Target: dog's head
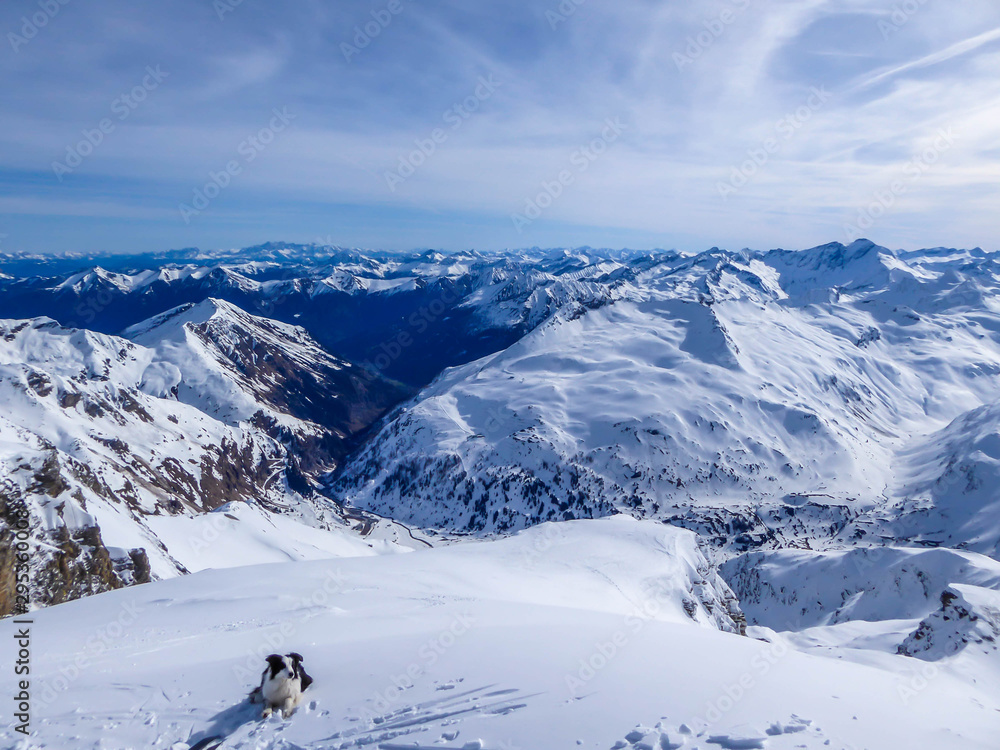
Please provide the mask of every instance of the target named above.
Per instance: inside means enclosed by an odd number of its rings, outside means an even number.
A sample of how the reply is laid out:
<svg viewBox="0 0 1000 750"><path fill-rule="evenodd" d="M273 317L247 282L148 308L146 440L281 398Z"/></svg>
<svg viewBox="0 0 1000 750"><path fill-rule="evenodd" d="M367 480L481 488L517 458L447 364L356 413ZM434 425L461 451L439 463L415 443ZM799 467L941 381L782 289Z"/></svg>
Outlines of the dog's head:
<svg viewBox="0 0 1000 750"><path fill-rule="evenodd" d="M282 655L272 654L265 658L268 664L268 679L274 679L282 677L286 679L290 679L301 678L304 672L301 666L304 659L300 654L292 652L283 656Z"/></svg>
<svg viewBox="0 0 1000 750"><path fill-rule="evenodd" d="M295 664L290 657L272 654L265 658L269 667L268 679L275 679L281 677L288 679L292 679L296 673Z"/></svg>
<svg viewBox="0 0 1000 750"><path fill-rule="evenodd" d="M292 652L287 654L285 658L291 661L293 674L299 677L302 671L301 666L303 658L299 653Z"/></svg>

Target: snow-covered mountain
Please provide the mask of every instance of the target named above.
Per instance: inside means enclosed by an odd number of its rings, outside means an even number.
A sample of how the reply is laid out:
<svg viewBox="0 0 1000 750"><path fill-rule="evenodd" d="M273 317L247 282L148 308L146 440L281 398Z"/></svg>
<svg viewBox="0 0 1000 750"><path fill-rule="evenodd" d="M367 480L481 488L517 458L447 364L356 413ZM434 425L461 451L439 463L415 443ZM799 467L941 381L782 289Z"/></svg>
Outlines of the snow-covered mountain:
<svg viewBox="0 0 1000 750"><path fill-rule="evenodd" d="M886 513L900 518L891 527L903 538L915 538L941 544L975 550L1000 560L1000 400L962 414L941 430L916 440L901 453L899 474L890 494L894 501Z"/></svg>
<svg viewBox="0 0 1000 750"><path fill-rule="evenodd" d="M800 252L732 253L717 251L645 264L608 288L609 302L591 309L569 304L506 350L448 371L392 416L341 473L335 489L347 502L421 525L479 532L509 531L543 521L623 513L662 519L697 530L721 549L868 544L891 540L956 546L993 554L999 544L995 407L1000 400L1000 264L994 254L942 250L903 255L861 241Z"/></svg>
<svg viewBox="0 0 1000 750"><path fill-rule="evenodd" d="M292 449L291 456L296 465L295 477L308 485L310 476L334 469L352 444L351 437L363 430L387 410L409 394L408 390L356 365L328 354L303 328L253 316L228 303L211 298L202 303L182 306L127 329L124 333L130 340L155 350L157 365L144 373L143 387L156 396L175 394L176 398L230 425L249 421Z"/></svg>
<svg viewBox="0 0 1000 750"><path fill-rule="evenodd" d="M0 281L0 318L52 317L64 325L114 334L176 307L213 298L228 301L251 313L301 326L330 351L414 386L425 385L444 369L505 348L562 306L574 300L587 305L602 304L619 277L640 254L604 251L526 251L500 255L469 252L449 256L430 251L408 255L371 253L327 247L267 245L238 252L211 254L192 251L150 257L48 259L0 258L0 267L19 274Z"/></svg>
<svg viewBox="0 0 1000 750"><path fill-rule="evenodd" d="M22 257L0 282L0 328L0 606L11 610L11 527L22 506L32 518L34 602L43 605L98 594L32 614L54 639L36 666L44 696L37 739L45 746L181 747L213 734L227 734L226 748L586 748L993 748L1000 721L1000 315L1000 255L977 250L892 251L861 240L802 251L646 253L575 250L403 255L275 244L214 257L187 250L158 259L72 259L31 276ZM275 650L302 652L318 683L293 721L258 723L242 698L259 674L261 657ZM122 637L94 652L87 639L125 612ZM64 680L73 657L83 651L92 669Z"/></svg>
<svg viewBox="0 0 1000 750"><path fill-rule="evenodd" d="M170 576L190 569L170 548L173 542L190 548L192 534L202 536L202 548L218 547L222 535L248 539L256 530L273 529L267 544L294 559L342 549L368 551L372 548L349 531L351 525L329 502L311 498L318 476L335 468L361 431L406 393L400 386L324 352L302 329L251 316L225 303L211 301L170 312L129 330L133 340L60 326L49 318L0 322L0 480L3 484L5 533L16 509L26 507L43 547L32 560L35 567L33 600L42 605L134 582ZM12 561L3 561L3 612L11 612ZM177 535L179 519L221 510L217 515L188 524L188 535ZM312 526L340 528L319 543ZM269 521L268 511L298 518L299 523ZM237 510L234 501L252 502L257 510ZM254 555L241 555L234 562L255 561Z"/></svg>

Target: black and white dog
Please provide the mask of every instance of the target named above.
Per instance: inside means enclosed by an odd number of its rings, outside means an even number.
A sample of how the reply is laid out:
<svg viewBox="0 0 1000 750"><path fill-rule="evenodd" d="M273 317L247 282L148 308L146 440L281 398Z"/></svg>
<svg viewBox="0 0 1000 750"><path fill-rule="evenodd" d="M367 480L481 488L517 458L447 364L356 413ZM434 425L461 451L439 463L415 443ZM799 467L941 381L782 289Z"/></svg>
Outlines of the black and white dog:
<svg viewBox="0 0 1000 750"><path fill-rule="evenodd" d="M313 680L302 667L303 657L295 652L284 655L271 654L266 659L268 666L262 674L261 684L250 693L251 702L264 704L262 718L268 718L275 709L279 710L284 718L289 718L301 701L303 692L312 684Z"/></svg>

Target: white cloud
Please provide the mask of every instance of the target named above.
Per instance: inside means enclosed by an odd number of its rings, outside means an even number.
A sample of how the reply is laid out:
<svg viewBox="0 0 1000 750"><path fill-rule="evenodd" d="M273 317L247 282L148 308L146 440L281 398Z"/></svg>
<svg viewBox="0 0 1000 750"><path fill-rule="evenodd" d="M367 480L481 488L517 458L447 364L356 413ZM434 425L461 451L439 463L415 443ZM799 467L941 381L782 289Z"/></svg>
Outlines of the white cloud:
<svg viewBox="0 0 1000 750"><path fill-rule="evenodd" d="M879 26L893 10L876 0L709 0L680 4L627 0L612 4L588 0L553 31L544 12L559 3L538 1L412 4L348 65L338 47L371 10L368 3L267 7L244 3L222 23L196 3L181 0L170 8L77 6L19 54L0 61L9 92L0 144L0 163L22 175L26 214L88 211L96 184L113 207L147 190L143 203L168 217L209 170L219 169L273 107L289 106L298 119L229 190L217 213L231 223L241 210L258 225L261 201L361 206L393 222L393 212L420 210L438 216L470 211L506 227L506 217L596 135L606 117L621 117L629 129L545 214L550 222L640 230L667 246L679 237L702 244L798 246L838 238L844 221L944 127L953 127L962 138L873 231L874 239L896 245L922 232L927 244L986 244L996 233L995 211L981 209L1000 198L995 176L1000 170L997 67L1000 9L993 1L969 0L960 7L924 4L886 39ZM172 76L59 191L44 181L50 165L146 64L162 64ZM395 193L388 190L382 174L442 123L442 112L472 93L478 76L493 74L502 85ZM717 186L806 102L812 87L825 87L832 96L803 122L735 196L723 201ZM679 71L674 56L708 30L711 36L692 63ZM86 42L88 53L77 70L57 61L56 51ZM481 238L484 248L534 241L499 228ZM551 237L556 230L540 220L531 230ZM122 14L110 31L101 14ZM208 210L199 220L208 227L216 214ZM729 9L721 34L710 33Z"/></svg>

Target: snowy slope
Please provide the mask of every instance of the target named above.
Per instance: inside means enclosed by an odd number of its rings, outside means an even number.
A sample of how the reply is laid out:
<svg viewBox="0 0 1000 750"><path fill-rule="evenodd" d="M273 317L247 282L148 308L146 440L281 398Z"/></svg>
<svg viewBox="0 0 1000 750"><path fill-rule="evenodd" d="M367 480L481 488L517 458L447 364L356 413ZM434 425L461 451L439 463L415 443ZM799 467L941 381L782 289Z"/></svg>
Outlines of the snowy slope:
<svg viewBox="0 0 1000 750"><path fill-rule="evenodd" d="M347 449L346 439L395 398L396 388L350 365L323 358L302 333L274 323L275 330L295 336L294 343L255 339L246 328L226 326L213 314L214 328L195 328L204 352L218 352L228 346L259 359L260 368L237 371L237 357L206 356L176 364L157 350L117 337L61 327L52 320L0 321L0 467L5 534L13 504L26 504L40 545L32 599L41 605L188 570L184 559L200 570L206 561L170 550L183 542L175 517L197 515L235 501L253 502L260 509L289 516L262 546L238 542L261 534L266 520L253 510L237 515L236 523L200 530L219 552L226 537L233 549L242 548L241 562L315 558L320 550L325 554L370 553L373 546L384 550L399 533L387 528L384 542L364 542L352 529L356 524L327 502L309 499L310 474L329 470ZM184 398L205 385L201 375L229 396L248 399L266 367L270 387L281 392L282 399L261 399L252 412L219 414L195 398ZM306 384L330 401L350 401L339 411L332 407L316 414L317 422L304 422L284 411L293 400L313 397ZM293 377L283 378L285 359L298 356L303 364ZM330 529L331 539L317 544L317 528ZM149 342L155 342L156 325L144 328ZM244 323L266 329L265 322L245 317ZM389 525L372 518L367 530ZM223 330L246 335L223 339ZM11 574L8 561L4 563L3 581ZM300 458L295 448L308 449Z"/></svg>
<svg viewBox="0 0 1000 750"><path fill-rule="evenodd" d="M1000 590L1000 563L982 555L945 549L889 548L862 548L843 551L816 552L800 550L785 550L745 553L721 565L720 572L734 589L750 622L777 630L795 630L856 620L872 621L923 618L940 607L940 597L950 584L965 584Z"/></svg>
<svg viewBox="0 0 1000 750"><path fill-rule="evenodd" d="M964 413L943 429L917 441L900 454L900 471L891 495L897 502L886 512L889 517L900 516L899 521L890 525L894 532L930 544L959 545L1000 559L1000 400Z"/></svg>
<svg viewBox="0 0 1000 750"><path fill-rule="evenodd" d="M157 367L147 373L142 386L156 395L169 394L228 424L250 422L286 445L291 445L303 474L309 476L332 470L350 449L352 437L409 394L409 390L327 352L304 329L249 314L227 302L211 298L199 304L182 306L126 329L124 333L130 340L155 350Z"/></svg>
<svg viewBox="0 0 1000 750"><path fill-rule="evenodd" d="M994 589L955 584L942 593L940 608L921 622L918 628L899 647L900 653L930 661L938 661L972 647L971 651L983 653L994 658L998 649L997 641L1000 637L1000 593Z"/></svg>
<svg viewBox="0 0 1000 750"><path fill-rule="evenodd" d="M46 639L34 663L35 729L32 748L172 748L221 731L229 735L225 748L454 748L496 750L516 748L768 748L894 749L903 747L994 748L1000 701L995 660L951 657L936 662L929 679L918 668L927 664L900 655L799 649L776 637L767 642L730 634L718 603L726 588L698 573L704 563L691 534L654 523L618 518L541 527L502 541L465 544L399 556L283 564L203 573L85 599L36 613L34 631ZM260 721L245 699L268 652L300 651L315 681L302 708L290 720ZM6 726L0 734L5 746L17 739ZM82 655L84 669L74 673L72 664ZM101 638L113 622L119 635Z"/></svg>
<svg viewBox="0 0 1000 750"><path fill-rule="evenodd" d="M902 255L861 240L851 246L831 245L800 252L732 253L714 250L695 257L652 260L615 288L612 301L592 309L569 304L507 350L446 372L394 416L341 474L336 489L346 501L422 525L486 532L520 529L535 522L622 512L668 519L697 530L732 552L759 546L878 544L901 535L921 541L931 529L901 522L920 503L934 503L947 518L943 542L988 552L1000 539L996 526L979 524L969 507L997 507L991 448L996 428L989 415L973 411L1000 399L1000 278L996 256L975 251ZM953 438L931 437L968 411L987 453L969 443L970 456L982 457L977 494L959 502L968 519L924 487L920 498L900 480L911 472L915 446ZM952 431L964 435L974 426L959 424Z"/></svg>

